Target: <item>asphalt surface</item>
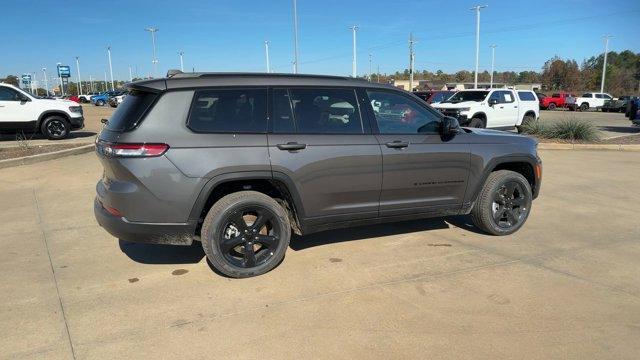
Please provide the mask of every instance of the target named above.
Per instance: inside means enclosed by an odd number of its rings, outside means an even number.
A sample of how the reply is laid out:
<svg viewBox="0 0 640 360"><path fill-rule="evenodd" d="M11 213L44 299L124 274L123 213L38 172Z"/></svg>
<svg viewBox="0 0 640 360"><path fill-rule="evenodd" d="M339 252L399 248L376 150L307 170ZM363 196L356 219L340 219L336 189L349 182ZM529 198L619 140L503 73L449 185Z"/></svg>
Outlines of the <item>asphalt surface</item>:
<svg viewBox="0 0 640 360"><path fill-rule="evenodd" d="M326 232L293 239L282 264L264 276L240 280L224 278L211 271L197 242L192 248L121 243L97 226L91 210L95 183L102 171L93 153L0 170L0 303L0 358L9 359L253 358L258 359L418 358L531 359L637 359L640 351L640 229L638 218L640 158L636 153L600 151L543 151L544 177L541 195L534 203L529 221L518 233L504 238L478 234L465 218L408 222Z"/></svg>

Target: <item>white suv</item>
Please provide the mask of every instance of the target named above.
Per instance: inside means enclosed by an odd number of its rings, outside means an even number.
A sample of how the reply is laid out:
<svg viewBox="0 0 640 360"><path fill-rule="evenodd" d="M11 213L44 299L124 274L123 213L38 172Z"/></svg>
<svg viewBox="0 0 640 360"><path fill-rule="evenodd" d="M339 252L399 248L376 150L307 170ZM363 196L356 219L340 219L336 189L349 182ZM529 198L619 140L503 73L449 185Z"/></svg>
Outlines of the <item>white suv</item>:
<svg viewBox="0 0 640 360"><path fill-rule="evenodd" d="M34 96L16 87L9 84L0 83L0 132L40 132L48 138L54 140L66 138L72 130L84 128L84 120L82 107L72 101L65 100L43 99Z"/></svg>
<svg viewBox="0 0 640 360"><path fill-rule="evenodd" d="M503 130L508 130L520 127L523 123L535 121L539 118L539 102L536 94L532 91L524 90L496 89L488 90L478 89L476 90L465 90L459 91L448 99L438 104L432 104L432 107L440 111L446 116L455 117L462 126L481 128L491 128Z"/></svg>

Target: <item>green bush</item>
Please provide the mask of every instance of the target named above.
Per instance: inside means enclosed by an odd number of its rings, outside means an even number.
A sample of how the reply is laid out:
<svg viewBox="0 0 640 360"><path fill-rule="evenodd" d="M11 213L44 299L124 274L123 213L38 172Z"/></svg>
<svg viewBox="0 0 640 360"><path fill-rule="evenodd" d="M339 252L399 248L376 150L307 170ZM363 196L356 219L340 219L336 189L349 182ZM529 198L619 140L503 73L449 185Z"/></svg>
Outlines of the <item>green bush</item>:
<svg viewBox="0 0 640 360"><path fill-rule="evenodd" d="M520 130L520 132L526 134L544 138L546 133L545 134L546 128L541 122L537 121L531 121L525 123L521 125Z"/></svg>
<svg viewBox="0 0 640 360"><path fill-rule="evenodd" d="M550 138L568 140L572 141L576 140L583 141L595 141L599 140L599 135L598 131L593 124L573 119L552 124L549 128L544 131L545 137Z"/></svg>

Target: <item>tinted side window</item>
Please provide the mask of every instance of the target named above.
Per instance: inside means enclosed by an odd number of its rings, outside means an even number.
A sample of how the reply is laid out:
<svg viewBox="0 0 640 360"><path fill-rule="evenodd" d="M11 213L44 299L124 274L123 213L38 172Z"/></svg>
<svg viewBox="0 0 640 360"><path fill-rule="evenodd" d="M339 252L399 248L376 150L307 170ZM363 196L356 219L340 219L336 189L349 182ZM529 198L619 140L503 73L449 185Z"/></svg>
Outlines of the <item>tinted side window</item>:
<svg viewBox="0 0 640 360"><path fill-rule="evenodd" d="M582 97L589 98L593 97L592 96L592 94L590 93L586 93L582 95Z"/></svg>
<svg viewBox="0 0 640 360"><path fill-rule="evenodd" d="M289 93L287 89L273 89L273 133L296 133L296 129L291 106L291 102L289 97Z"/></svg>
<svg viewBox="0 0 640 360"><path fill-rule="evenodd" d="M18 93L15 91L11 89L4 87L0 87L0 101L14 101L18 100Z"/></svg>
<svg viewBox="0 0 640 360"><path fill-rule="evenodd" d="M430 133L437 133L440 122L440 116L424 107L408 97L393 92L368 90L367 93L381 134L407 134Z"/></svg>
<svg viewBox="0 0 640 360"><path fill-rule="evenodd" d="M599 98L603 98L605 97L601 94L595 94L595 97L601 99Z"/></svg>
<svg viewBox="0 0 640 360"><path fill-rule="evenodd" d="M195 132L219 133L266 133L267 125L266 103L267 95L266 89L217 89L196 91L188 121L188 127Z"/></svg>
<svg viewBox="0 0 640 360"><path fill-rule="evenodd" d="M138 123L145 112L153 102L157 96L156 94L132 90L125 98L123 102L117 108L110 118L105 127L106 129L114 131L126 131L132 129Z"/></svg>
<svg viewBox="0 0 640 360"><path fill-rule="evenodd" d="M519 99L523 101L536 101L535 97L532 92L525 91L522 91L518 92Z"/></svg>
<svg viewBox="0 0 640 360"><path fill-rule="evenodd" d="M355 92L353 89L288 89L288 97L290 107L293 111L294 126L297 133L321 134L363 134L363 128ZM291 130L291 123L284 124L288 115L283 91L279 93L279 100L274 91L274 131L287 129Z"/></svg>

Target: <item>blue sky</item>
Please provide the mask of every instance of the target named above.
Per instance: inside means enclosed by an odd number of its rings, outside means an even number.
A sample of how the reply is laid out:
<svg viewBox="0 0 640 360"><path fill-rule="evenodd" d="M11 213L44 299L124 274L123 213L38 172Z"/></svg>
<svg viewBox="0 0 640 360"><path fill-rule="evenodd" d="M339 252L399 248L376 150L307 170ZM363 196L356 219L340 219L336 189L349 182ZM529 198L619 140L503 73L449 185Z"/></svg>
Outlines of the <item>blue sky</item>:
<svg viewBox="0 0 640 360"><path fill-rule="evenodd" d="M293 46L291 0L195 1L191 0L171 1L60 1L2 0L3 18L0 29L4 35L3 50L0 56L0 76L37 71L40 79L42 66L53 71L58 61L71 65L74 78L76 73L75 56L79 56L83 81L90 76L101 79L108 68L106 46L111 45L115 78L128 79L129 64L141 76L152 72L151 35L143 30L150 25L160 29L157 34L159 73L164 74L168 68L179 68L178 50L184 50L185 70L208 71L265 71L264 40L270 40L271 64L276 72L290 72ZM368 73L368 53L373 54L373 68L387 73L406 68L408 60L407 40L411 31L416 39L416 69L454 71L474 68L475 44L475 14L468 9L478 1L375 0L298 0L300 52L300 72L343 75L351 74L351 25L358 25L358 74ZM555 55L582 60L603 51L602 34L613 34L609 49L617 51L628 49L640 53L640 0L611 0L499 1L488 0L480 2L489 6L481 11L480 69L490 68L490 44L496 44L496 70L539 70L545 60Z"/></svg>

